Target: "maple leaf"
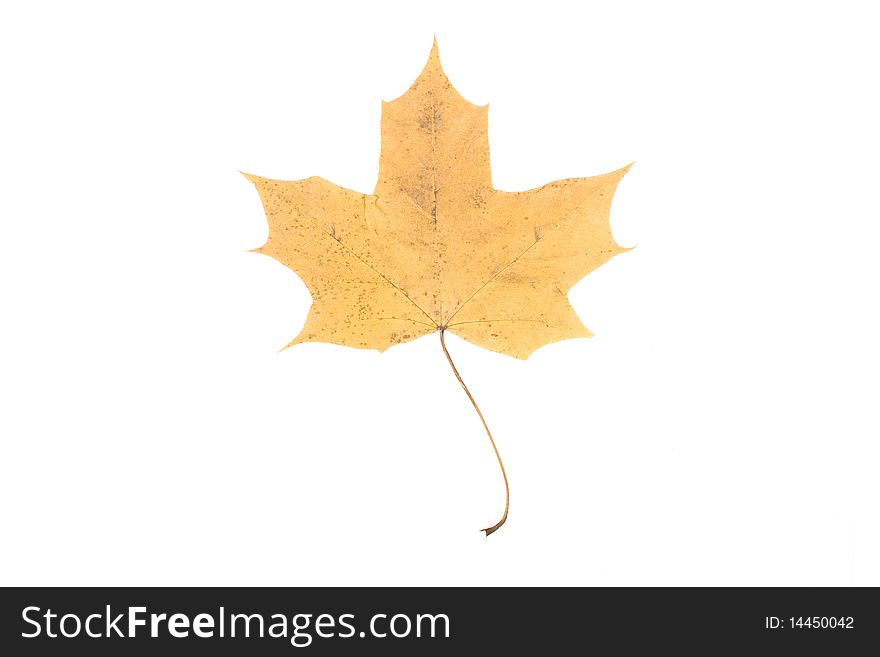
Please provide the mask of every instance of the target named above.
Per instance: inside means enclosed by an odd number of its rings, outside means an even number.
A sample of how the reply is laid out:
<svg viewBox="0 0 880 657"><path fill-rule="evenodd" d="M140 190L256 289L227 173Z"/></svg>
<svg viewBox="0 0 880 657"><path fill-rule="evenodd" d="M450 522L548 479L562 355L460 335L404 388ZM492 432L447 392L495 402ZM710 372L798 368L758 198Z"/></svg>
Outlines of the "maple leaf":
<svg viewBox="0 0 880 657"><path fill-rule="evenodd" d="M299 274L312 295L312 304L303 329L289 345L311 341L382 350L439 331L444 353L484 424L504 475L507 500L503 519L485 533L493 533L506 519L510 493L501 459L483 416L449 355L443 334L448 331L490 350L524 359L542 345L569 338L592 336L568 302L567 292L581 278L623 250L612 237L609 221L610 204L617 185L630 166L601 176L560 180L526 192L506 192L492 188L488 136L488 106L474 106L458 94L442 70L435 40L426 66L411 87L399 98L382 104L379 178L373 194L356 193L318 177L282 182L244 173L257 187L270 227L267 244L254 250L274 258Z"/></svg>

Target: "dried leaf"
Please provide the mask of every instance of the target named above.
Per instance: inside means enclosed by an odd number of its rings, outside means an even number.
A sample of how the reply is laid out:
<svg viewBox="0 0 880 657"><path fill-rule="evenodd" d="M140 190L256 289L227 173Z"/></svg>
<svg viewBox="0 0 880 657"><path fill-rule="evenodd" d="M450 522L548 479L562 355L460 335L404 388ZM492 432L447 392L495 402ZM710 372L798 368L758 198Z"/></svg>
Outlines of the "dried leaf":
<svg viewBox="0 0 880 657"><path fill-rule="evenodd" d="M435 41L426 67L407 92L396 100L382 104L380 175L373 195L357 193L316 177L292 182L272 180L245 174L257 186L270 226L268 242L257 251L273 257L299 274L311 292L313 302L302 332L288 346L308 340L381 350L439 330L441 346L455 375L476 410L490 440L504 478L506 496L504 512L497 524L483 530L488 536L507 521L510 491L502 460L485 419L448 353L444 335L448 331L488 349L524 359L542 345L568 338L591 336L568 303L567 292L580 278L625 249L614 243L609 224L610 203L616 186L629 167L605 175L556 181L535 190L513 193L494 189L491 183L486 106L475 106L458 95L442 70Z"/></svg>

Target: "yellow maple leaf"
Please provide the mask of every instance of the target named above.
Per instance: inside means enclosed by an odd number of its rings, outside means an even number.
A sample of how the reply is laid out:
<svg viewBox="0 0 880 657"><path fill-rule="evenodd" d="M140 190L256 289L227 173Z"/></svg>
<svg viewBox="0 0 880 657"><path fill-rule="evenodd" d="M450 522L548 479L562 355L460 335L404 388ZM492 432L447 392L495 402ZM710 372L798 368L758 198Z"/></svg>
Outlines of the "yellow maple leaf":
<svg viewBox="0 0 880 657"><path fill-rule="evenodd" d="M474 106L457 93L442 70L435 40L426 66L406 93L382 106L379 178L373 195L354 192L317 177L296 181L279 181L243 174L257 186L270 227L268 242L256 251L277 259L300 276L312 294L312 304L302 332L288 345L312 341L381 350L439 331L445 354L489 433L484 419L447 352L444 337L446 330L484 348L525 359L537 348L562 339L591 336L570 305L566 293L580 278L625 249L613 240L609 222L610 203L617 185L629 166L601 176L560 180L525 192L505 192L492 188L488 137L487 106ZM503 518L487 534L498 528L507 517L507 507Z"/></svg>

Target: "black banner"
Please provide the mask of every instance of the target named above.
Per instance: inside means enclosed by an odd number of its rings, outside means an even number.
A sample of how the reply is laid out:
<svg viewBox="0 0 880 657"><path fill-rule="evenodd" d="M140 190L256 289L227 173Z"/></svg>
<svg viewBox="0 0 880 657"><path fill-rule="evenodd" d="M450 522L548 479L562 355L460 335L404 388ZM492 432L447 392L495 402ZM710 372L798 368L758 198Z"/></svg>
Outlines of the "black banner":
<svg viewBox="0 0 880 657"><path fill-rule="evenodd" d="M719 650L773 651L777 654L864 654L880 646L880 602L875 589L835 588L760 589L672 588L585 589L580 588L8 588L2 590L0 655L191 655L195 654L276 655L292 654L337 655L379 652L389 655L448 655L460 650L510 651L514 654L586 654L599 647L614 654L644 654L645 645L655 645L657 652L677 654L714 654Z"/></svg>

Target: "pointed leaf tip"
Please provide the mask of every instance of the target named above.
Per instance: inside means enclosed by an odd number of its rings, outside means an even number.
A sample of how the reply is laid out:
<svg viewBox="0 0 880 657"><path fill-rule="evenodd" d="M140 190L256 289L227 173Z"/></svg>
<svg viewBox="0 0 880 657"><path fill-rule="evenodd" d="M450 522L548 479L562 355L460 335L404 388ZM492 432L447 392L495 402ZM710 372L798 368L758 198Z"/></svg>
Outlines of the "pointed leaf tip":
<svg viewBox="0 0 880 657"><path fill-rule="evenodd" d="M621 168L616 171L620 176L622 178L632 167L635 163L636 162L630 162L630 163Z"/></svg>
<svg viewBox="0 0 880 657"><path fill-rule="evenodd" d="M436 38L436 35L433 40L431 49L426 67L432 65L440 68L440 63L439 50Z"/></svg>

